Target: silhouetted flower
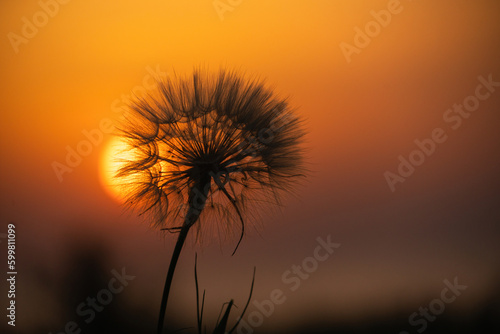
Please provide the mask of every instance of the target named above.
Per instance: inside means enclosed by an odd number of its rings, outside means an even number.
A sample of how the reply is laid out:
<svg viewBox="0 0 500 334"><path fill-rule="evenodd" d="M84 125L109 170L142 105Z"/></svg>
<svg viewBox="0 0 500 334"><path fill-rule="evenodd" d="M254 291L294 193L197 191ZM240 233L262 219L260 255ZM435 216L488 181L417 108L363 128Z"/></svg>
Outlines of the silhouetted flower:
<svg viewBox="0 0 500 334"><path fill-rule="evenodd" d="M302 154L299 144L304 133L301 127L301 121L288 106L286 101L277 97L261 83L243 78L233 72L221 71L217 76L197 71L190 79L176 80L168 79L159 83L157 95L139 98L132 104L127 124L123 128L122 134L133 149L136 159L127 162L119 172L119 176L133 177L133 182L126 184L129 203L140 208L141 212L153 214L153 222L156 227L173 230L185 224L194 224L197 220L199 230L207 224L218 223L217 229L228 232L243 231L234 227L232 223L238 221L244 227L243 213L263 203L279 203L280 192L292 188L302 171Z"/></svg>
<svg viewBox="0 0 500 334"><path fill-rule="evenodd" d="M225 232L240 231L240 236L236 250L244 235L245 220L243 215L257 212L257 207L267 203L279 204L280 193L292 188L303 171L302 151L299 145L304 134L301 119L292 112L286 101L275 96L272 91L256 80L249 80L232 72L222 70L216 75L196 71L190 79L168 79L159 82L157 92L144 98L137 98L131 105L128 121L122 128L122 136L127 140L134 157L119 170L118 177L124 177L124 186L128 195L128 204L139 208L142 213L151 213L153 225L162 229L179 232L167 275L160 311L158 333L162 332L164 317L171 284L177 261L190 228L195 225L199 231L212 222ZM234 229L234 222L240 222L240 229Z"/></svg>

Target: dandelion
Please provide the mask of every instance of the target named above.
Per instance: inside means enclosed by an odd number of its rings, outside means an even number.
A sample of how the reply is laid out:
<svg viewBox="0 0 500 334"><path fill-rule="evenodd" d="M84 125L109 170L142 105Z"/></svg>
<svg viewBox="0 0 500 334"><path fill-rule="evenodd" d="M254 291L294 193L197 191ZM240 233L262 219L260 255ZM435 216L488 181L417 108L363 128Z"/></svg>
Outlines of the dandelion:
<svg viewBox="0 0 500 334"><path fill-rule="evenodd" d="M262 204L280 204L280 194L291 190L303 172L301 141L304 135L302 121L291 109L285 99L280 99L260 81L246 78L234 72L223 70L216 74L197 70L190 78L167 78L158 82L157 92L137 99L131 103L127 121L121 129L121 136L127 141L134 158L124 162L116 177L123 179L129 205L138 209L141 214L149 214L154 228L179 233L168 271L160 311L158 334L162 331L168 296L176 264L189 231L195 225L198 237L204 228L215 225L227 233L239 232L239 237L233 255L245 234L245 217L253 212Z"/></svg>

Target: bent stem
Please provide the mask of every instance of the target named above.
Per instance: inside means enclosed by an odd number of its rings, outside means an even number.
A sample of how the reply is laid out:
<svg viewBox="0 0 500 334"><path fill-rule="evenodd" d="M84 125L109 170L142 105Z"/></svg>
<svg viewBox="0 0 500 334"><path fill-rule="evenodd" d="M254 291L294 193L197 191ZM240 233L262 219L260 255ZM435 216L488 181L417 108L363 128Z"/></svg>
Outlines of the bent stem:
<svg viewBox="0 0 500 334"><path fill-rule="evenodd" d="M167 304L170 289L173 277L177 262L179 258L181 251L186 239L189 230L191 226L184 224L180 231L172 256L169 267L165 283L161 304L160 309L159 319L157 331L158 334L162 333L164 322Z"/></svg>
<svg viewBox="0 0 500 334"><path fill-rule="evenodd" d="M165 317L168 298L176 266L181 252L190 228L196 223L204 207L206 200L210 184L210 177L204 178L193 186L190 192L189 199L189 208L184 223L180 229L179 235L177 239L168 270L161 302L157 333L161 334L163 329Z"/></svg>

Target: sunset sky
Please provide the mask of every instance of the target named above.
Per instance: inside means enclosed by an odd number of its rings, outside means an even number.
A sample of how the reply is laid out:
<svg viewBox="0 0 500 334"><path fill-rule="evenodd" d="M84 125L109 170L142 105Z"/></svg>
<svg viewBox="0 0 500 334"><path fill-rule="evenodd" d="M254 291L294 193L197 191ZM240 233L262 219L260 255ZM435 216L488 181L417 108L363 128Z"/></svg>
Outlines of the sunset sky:
<svg viewBox="0 0 500 334"><path fill-rule="evenodd" d="M10 327L2 315L1 333L60 333L69 320L87 326L75 310L82 299L68 277L88 253L101 262L103 281L89 296L104 288L115 270L136 276L107 310L141 310L148 333L155 327L165 275L176 237L150 229L147 220L124 208L107 184L104 169L111 153L110 144L127 102L134 96L154 88L154 76L189 75L195 68L232 69L263 79L306 120L306 161L310 174L295 195L287 197L281 212L264 217L263 228L250 228L237 253L231 257L236 239L213 237L212 242L198 246L191 242L181 256L167 313L177 321L176 328L196 326L196 305L193 266L197 251L199 283L206 291L206 322L212 329L222 304L233 298L239 307L232 314L233 324L248 298L254 266L256 273L253 301L269 300L272 290L282 290L286 300L275 308L254 333L291 333L297 326L371 323L388 318L402 326L393 331L417 332L407 317L440 296L446 281L457 280L468 288L439 317L474 321L500 292L500 153L500 2L492 0L400 0L271 1L257 0L156 0L88 1L25 0L0 3L0 105L1 109L0 237L7 232L7 223L16 223L18 268L16 328ZM341 245L293 291L282 275L314 254L319 239L329 239ZM1 307L7 307L6 282L2 279ZM74 300L63 302L61 286L65 287ZM6 261L6 242L0 242L1 260ZM418 164L408 172L401 159ZM251 302L244 319L258 308Z"/></svg>

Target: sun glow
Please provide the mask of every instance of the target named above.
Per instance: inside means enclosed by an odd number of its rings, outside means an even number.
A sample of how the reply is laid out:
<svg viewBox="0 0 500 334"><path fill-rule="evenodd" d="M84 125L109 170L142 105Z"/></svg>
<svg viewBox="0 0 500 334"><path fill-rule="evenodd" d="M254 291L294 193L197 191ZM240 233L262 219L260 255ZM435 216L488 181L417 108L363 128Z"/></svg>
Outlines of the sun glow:
<svg viewBox="0 0 500 334"><path fill-rule="evenodd" d="M117 172L125 163L125 161L133 159L134 155L132 150L124 140L118 137L113 137L106 145L102 153L100 161L100 181L107 193L114 199L119 202L125 202L125 185L130 181L132 181L132 177L120 177L119 179L115 177Z"/></svg>

